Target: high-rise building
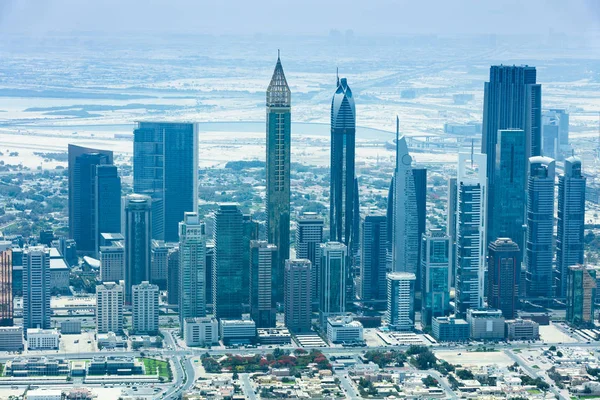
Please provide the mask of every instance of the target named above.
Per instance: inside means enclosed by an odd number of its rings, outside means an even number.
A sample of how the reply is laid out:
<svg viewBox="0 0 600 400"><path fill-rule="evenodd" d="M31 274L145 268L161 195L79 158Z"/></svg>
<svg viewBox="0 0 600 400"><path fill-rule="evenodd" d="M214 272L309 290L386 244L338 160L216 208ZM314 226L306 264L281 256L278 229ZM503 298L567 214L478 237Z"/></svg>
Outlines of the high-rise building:
<svg viewBox="0 0 600 400"><path fill-rule="evenodd" d="M112 282L105 282L104 284L96 286L96 330L98 334L104 334L109 332L120 333L123 331L123 314L124 292L122 285Z"/></svg>
<svg viewBox="0 0 600 400"><path fill-rule="evenodd" d="M214 232L209 235L206 229L206 235L207 239L206 244L205 260L206 270L206 298L207 308L210 312L214 314L213 307L213 267L212 269L215 251L214 240Z"/></svg>
<svg viewBox="0 0 600 400"><path fill-rule="evenodd" d="M224 203L219 205L219 208L215 215L214 239L215 245L213 264L213 301L214 313L217 318L240 318L242 314L243 293L247 287L248 281L243 280L244 275L243 234L244 229L243 222L243 215L236 203Z"/></svg>
<svg viewBox="0 0 600 400"><path fill-rule="evenodd" d="M100 280L103 282L117 282L124 280L125 264L125 250L123 242L118 241L109 246L100 246Z"/></svg>
<svg viewBox="0 0 600 400"><path fill-rule="evenodd" d="M559 127L557 121L546 121L545 122L543 118L542 133L542 155L548 157L556 159L559 152L559 147L558 143L559 139Z"/></svg>
<svg viewBox="0 0 600 400"><path fill-rule="evenodd" d="M582 175L581 160L577 157L571 156L564 161L564 174L559 175L558 192L558 215L556 249L556 267L558 274L556 285L557 289L556 294L561 298L566 297L566 278L569 266L584 263L584 234L586 178Z"/></svg>
<svg viewBox="0 0 600 400"><path fill-rule="evenodd" d="M95 242L95 251L98 252L102 241L101 236L102 233L109 233L120 232L121 228L121 180L118 174L117 166L112 165L97 165L95 173L94 208L94 212L95 220L94 224L95 230L94 234Z"/></svg>
<svg viewBox="0 0 600 400"><path fill-rule="evenodd" d="M198 125L193 123L137 122L134 132L133 177L134 192L151 196L153 205L152 238L172 242L178 242L178 225L184 216L184 212L197 212L198 199Z"/></svg>
<svg viewBox="0 0 600 400"><path fill-rule="evenodd" d="M291 332L298 333L310 332L311 328L311 315L312 291L311 276L312 278L311 264L310 260L301 259L291 260L286 261L285 276L285 303L284 307L285 313L285 325Z"/></svg>
<svg viewBox="0 0 600 400"><path fill-rule="evenodd" d="M450 312L450 297L451 273L450 268L451 246L450 238L442 229L430 229L428 233L422 235L421 244L421 272L422 276L421 281L422 304L421 319L423 325L430 326L433 317L447 316Z"/></svg>
<svg viewBox="0 0 600 400"><path fill-rule="evenodd" d="M384 215L369 215L364 218L362 230L362 235L361 246L362 250L361 257L360 274L361 290L360 297L363 302L382 301L386 301L387 297L386 277L387 269L387 217Z"/></svg>
<svg viewBox="0 0 600 400"><path fill-rule="evenodd" d="M273 287L278 288L283 287L285 260L289 259L290 245L290 185L291 131L291 95L279 57L278 57L274 72L266 93L266 177L267 241L277 247L275 270L273 272ZM276 302L283 302L283 293L280 289L273 293Z"/></svg>
<svg viewBox="0 0 600 400"><path fill-rule="evenodd" d="M328 242L320 246L321 259L320 266L321 271L320 288L320 301L319 310L322 324L326 322L327 317L344 313L346 300L345 280L348 257L348 249L343 243L335 242Z"/></svg>
<svg viewBox="0 0 600 400"><path fill-rule="evenodd" d="M206 317L206 287L212 283L206 281L206 268L213 267L207 265L205 256L206 248L206 237L204 233L204 227L197 212L185 212L183 221L179 223L179 252L178 256L179 274L179 307L180 329L183 329L184 322L186 318Z"/></svg>
<svg viewBox="0 0 600 400"><path fill-rule="evenodd" d="M242 226L243 232L241 240L242 242L242 279L245 284L250 281L250 245L251 241L259 239L259 226L258 222L253 220L252 216L244 213ZM248 307L249 303L249 296L250 292L245 285L241 294L245 311ZM283 289L283 286L279 287L273 287L273 291L272 295L274 299L278 299L280 297L280 293ZM273 276L273 280L276 281L277 277ZM274 276L277 272L279 271L274 271Z"/></svg>
<svg viewBox="0 0 600 400"><path fill-rule="evenodd" d="M158 333L159 327L159 289L157 285L153 285L146 281L132 287L132 327L134 332L138 334L143 334L154 335Z"/></svg>
<svg viewBox="0 0 600 400"><path fill-rule="evenodd" d="M516 316L516 311L519 287L521 266L521 253L517 244L509 238L499 238L488 246L488 270L487 274L488 282L488 293L487 298L488 306L495 309L501 310L505 319L514 319Z"/></svg>
<svg viewBox="0 0 600 400"><path fill-rule="evenodd" d="M418 216L418 210L415 186L415 178L413 174L412 158L409 154L405 136L399 137L399 121L397 117L396 136L396 166L394 174L394 200L393 259L392 271L397 272L407 272L416 274L418 270L419 239L418 234L419 225Z"/></svg>
<svg viewBox="0 0 600 400"><path fill-rule="evenodd" d="M549 158L537 156L529 159L529 170L527 192L527 231L526 242L527 296L531 298L551 298L553 291L552 287L553 281L552 272L553 250L554 189L555 177L555 161Z"/></svg>
<svg viewBox="0 0 600 400"><path fill-rule="evenodd" d="M0 326L12 326L13 324L14 311L13 296L13 283L12 248L12 242L6 241L0 241Z"/></svg>
<svg viewBox="0 0 600 400"><path fill-rule="evenodd" d="M135 194L130 194L125 199L125 204L124 208L125 216L124 230L125 234L125 300L126 304L131 304L131 291L132 286L150 280L151 252L152 212L152 202L150 196Z"/></svg>
<svg viewBox="0 0 600 400"><path fill-rule="evenodd" d="M569 113L562 109L549 109L551 110L544 111L542 115L542 128L544 140L544 145L547 142L546 137L548 129L549 138L556 139L554 151L556 149L556 156L558 160L563 160L566 156L571 154L571 147L569 143ZM545 153L541 155L553 157Z"/></svg>
<svg viewBox="0 0 600 400"><path fill-rule="evenodd" d="M594 325L595 303L597 287L597 273L596 269L580 265L573 265L568 268L567 283L567 308L566 319L568 323L576 325Z"/></svg>
<svg viewBox="0 0 600 400"><path fill-rule="evenodd" d="M167 292L167 301L169 305L179 305L180 293L179 295L180 289L179 272L180 274L179 257L180 253L178 247L174 247L176 248L169 249L168 258L168 269ZM212 281L206 281L206 287L212 287ZM212 269L212 263L210 264L205 264L207 269Z"/></svg>
<svg viewBox="0 0 600 400"><path fill-rule="evenodd" d="M96 224L98 219L96 206L114 203L114 194L112 190L104 191L104 185L97 187L97 166L102 165L113 165L113 155L112 151L92 149L69 144L68 149L68 158L69 190L68 200L69 222L69 237L77 242L77 250L91 254L96 253L100 233ZM109 212L109 219L113 218L115 213L119 213L119 209L107 209L101 208L101 212ZM109 195L109 199L97 198L97 189L101 189L102 194ZM120 197L120 188L117 196Z"/></svg>
<svg viewBox="0 0 600 400"><path fill-rule="evenodd" d="M50 253L49 249L43 246L34 246L24 249L23 254L23 327L25 332L31 328L50 329L51 315L51 309L50 305L51 291Z"/></svg>
<svg viewBox="0 0 600 400"><path fill-rule="evenodd" d="M424 167L413 167L413 176L415 183L415 193L417 208L417 233L418 242L420 242L422 236L425 232L426 224L427 185L427 169ZM420 268L421 254L421 248L420 243L417 247L418 254L417 255L417 270ZM421 274L418 270L416 274L417 279L416 284L417 291L421 290L421 283L420 285Z"/></svg>
<svg viewBox="0 0 600 400"><path fill-rule="evenodd" d="M161 240L152 240L151 245L151 263L150 282L158 286L160 290L165 290L167 287L168 261L168 255L169 247Z"/></svg>
<svg viewBox="0 0 600 400"><path fill-rule="evenodd" d="M313 212L305 212L299 216L297 220L295 248L297 259L306 259L310 261L312 266L311 271L311 293L313 297L313 301L318 301L319 275L319 270L318 266L320 262L320 245L323 241L323 234L324 220Z"/></svg>
<svg viewBox="0 0 600 400"><path fill-rule="evenodd" d="M456 251L457 225L456 221L457 217L457 202L458 198L457 191L457 178L451 177L448 181L447 219L446 233L450 237L451 245L451 257L450 262L451 282L451 286L455 287L456 263Z"/></svg>
<svg viewBox="0 0 600 400"><path fill-rule="evenodd" d="M541 155L541 95L542 90L541 85L536 83L536 68L529 66L510 66L501 65L490 67L490 77L484 88L484 112L483 116L482 153L487 154L487 173L488 181L487 194L489 207L487 211L488 229L490 233L486 238L486 245L490 242L496 240L498 236L489 236L496 233L496 224L502 222L504 216L496 210L495 193L500 192L496 188L495 180L499 173L496 169L500 167L496 153L499 140L499 131L507 129L519 129L524 131L525 137L525 150L523 157L522 165L527 165L528 158ZM514 240L518 242L516 238L509 236Z"/></svg>
<svg viewBox="0 0 600 400"><path fill-rule="evenodd" d="M403 272L393 272L387 274L387 288L388 292L387 301L387 309L385 318L388 325L392 330L407 331L414 329L415 318L414 301L414 294L416 277L413 273Z"/></svg>
<svg viewBox="0 0 600 400"><path fill-rule="evenodd" d="M476 154L459 153L459 157L457 181L457 216L456 221L457 249L455 287L456 291L455 298L455 311L460 317L464 317L468 308L482 308L484 297L485 245L487 224L486 223L487 199L486 154Z"/></svg>
<svg viewBox="0 0 600 400"><path fill-rule="evenodd" d="M278 267L277 254L278 250L276 246L265 241L252 240L250 243L249 288L250 315L255 322L257 328L264 328L275 327L276 321L276 307L275 300L272 295L275 282L273 279L273 272Z"/></svg>

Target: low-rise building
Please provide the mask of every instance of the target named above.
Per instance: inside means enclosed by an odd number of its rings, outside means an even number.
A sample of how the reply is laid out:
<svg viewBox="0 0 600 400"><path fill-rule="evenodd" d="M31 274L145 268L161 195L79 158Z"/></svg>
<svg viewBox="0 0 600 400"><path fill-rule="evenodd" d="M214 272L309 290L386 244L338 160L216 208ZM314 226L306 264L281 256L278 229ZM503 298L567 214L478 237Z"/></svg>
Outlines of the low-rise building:
<svg viewBox="0 0 600 400"><path fill-rule="evenodd" d="M470 333L469 324L463 319L459 319L452 317L434 317L432 320L432 334L435 339L440 342L463 342L469 340Z"/></svg>
<svg viewBox="0 0 600 400"><path fill-rule="evenodd" d="M64 290L69 288L70 280L70 270L64 258L63 259L61 255L55 256L52 251L57 249L50 249L51 253L50 262L50 283L51 289Z"/></svg>
<svg viewBox="0 0 600 400"><path fill-rule="evenodd" d="M59 347L59 332L55 329L42 329L34 328L32 329L27 329L27 344L28 350L57 350Z"/></svg>
<svg viewBox="0 0 600 400"><path fill-rule="evenodd" d="M256 323L251 319L242 319L238 320L234 319L220 319L220 332L221 340L226 344L231 342L240 343L253 343L256 339Z"/></svg>
<svg viewBox="0 0 600 400"><path fill-rule="evenodd" d="M97 334L97 345L99 349L108 348L127 348L127 340L120 336L118 336L113 332L109 332L105 334Z"/></svg>
<svg viewBox="0 0 600 400"><path fill-rule="evenodd" d="M62 400L62 391L58 389L36 389L27 391L26 400Z"/></svg>
<svg viewBox="0 0 600 400"><path fill-rule="evenodd" d="M81 321L79 320L67 320L61 322L61 334L81 334Z"/></svg>
<svg viewBox="0 0 600 400"><path fill-rule="evenodd" d="M88 366L87 373L89 375L144 375L144 365L133 357L96 357L91 360Z"/></svg>
<svg viewBox="0 0 600 400"><path fill-rule="evenodd" d="M37 358L16 358L5 363L5 376L21 377L42 376L52 376L69 375L69 363L62 359L51 359L44 357Z"/></svg>
<svg viewBox="0 0 600 400"><path fill-rule="evenodd" d="M24 350L23 337L23 328L20 326L12 326L8 327L0 327L0 351L20 351Z"/></svg>
<svg viewBox="0 0 600 400"><path fill-rule="evenodd" d="M470 327L470 338L478 340L500 340L505 338L505 320L500 310L488 309L469 309L467 312L467 321Z"/></svg>
<svg viewBox="0 0 600 400"><path fill-rule="evenodd" d="M275 344L282 345L291 343L291 334L287 328L268 328L264 329L258 329L258 342L261 344L270 345Z"/></svg>
<svg viewBox="0 0 600 400"><path fill-rule="evenodd" d="M327 338L332 343L342 343L363 342L363 327L361 323L352 319L352 317L344 316L339 316L337 317L329 317L327 320Z"/></svg>
<svg viewBox="0 0 600 400"><path fill-rule="evenodd" d="M210 317L199 317L197 318L186 318L184 321L184 339L187 346L209 346L218 344L219 340L219 326L216 318Z"/></svg>
<svg viewBox="0 0 600 400"><path fill-rule="evenodd" d="M530 320L517 319L515 320L509 320L505 321L505 332L507 340L535 340L539 338L539 324L535 322Z"/></svg>

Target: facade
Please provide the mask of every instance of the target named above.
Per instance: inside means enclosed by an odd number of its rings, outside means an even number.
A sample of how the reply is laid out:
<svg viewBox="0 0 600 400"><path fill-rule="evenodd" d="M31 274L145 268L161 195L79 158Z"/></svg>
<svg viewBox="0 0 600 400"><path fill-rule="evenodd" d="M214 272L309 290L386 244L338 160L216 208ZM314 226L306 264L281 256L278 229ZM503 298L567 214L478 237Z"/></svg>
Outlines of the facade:
<svg viewBox="0 0 600 400"><path fill-rule="evenodd" d="M28 350L59 350L59 332L55 329L39 329L27 329L27 346Z"/></svg>
<svg viewBox="0 0 600 400"><path fill-rule="evenodd" d="M62 400L63 396L62 390L58 389L35 389L27 392L27 400Z"/></svg>
<svg viewBox="0 0 600 400"><path fill-rule="evenodd" d="M250 243L250 263L249 267L250 273L250 279L248 283L249 289L250 314L255 323L258 328L262 328L275 327L276 321L276 306L272 288L275 284L275 278L274 273L278 266L277 254L278 250L276 246L265 241L252 240Z"/></svg>
<svg viewBox="0 0 600 400"><path fill-rule="evenodd" d="M151 245L151 263L150 282L158 286L160 290L167 290L168 259L168 255L169 247L161 240L152 240Z"/></svg>
<svg viewBox="0 0 600 400"><path fill-rule="evenodd" d="M256 325L252 319L220 319L220 336L222 341L226 344L232 342L255 342L257 333Z"/></svg>
<svg viewBox="0 0 600 400"><path fill-rule="evenodd" d="M12 243L8 241L0 241L0 327L13 325L14 310L13 297L13 274Z"/></svg>
<svg viewBox="0 0 600 400"><path fill-rule="evenodd" d="M2 326L0 329L0 351L20 351L24 350L23 339L23 328L20 326Z"/></svg>
<svg viewBox="0 0 600 400"><path fill-rule="evenodd" d="M298 216L296 228L296 239L295 250L297 259L307 260L311 261L312 266L311 287L311 292L313 297L313 301L318 301L319 291L319 280L320 276L319 272L320 254L319 256L320 246L323 241L323 234L324 220L313 212L306 212Z"/></svg>
<svg viewBox="0 0 600 400"><path fill-rule="evenodd" d="M94 357L89 363L87 371L87 374L91 376L104 375L144 375L144 366L142 362L132 357Z"/></svg>
<svg viewBox="0 0 600 400"><path fill-rule="evenodd" d="M137 334L143 334L154 335L158 333L159 327L159 287L150 283L146 281L132 287L132 325L133 331Z"/></svg>
<svg viewBox="0 0 600 400"><path fill-rule="evenodd" d="M97 334L104 334L109 332L120 333L123 331L123 312L124 292L123 287L115 283L111 282L96 286L96 330Z"/></svg>
<svg viewBox="0 0 600 400"><path fill-rule="evenodd" d="M179 305L180 299L180 268L179 259L180 253L179 248L174 248L169 250L168 257L168 269L167 292L167 301L169 305ZM212 282L210 281L206 281L206 287L212 287ZM212 264L206 264L207 269L212 269Z"/></svg>
<svg viewBox="0 0 600 400"><path fill-rule="evenodd" d="M521 266L521 261L519 248L517 244L508 238L499 238L488 246L488 270L487 274L488 282L488 292L487 301L489 306L495 309L499 309L506 319L514 319L516 316Z"/></svg>
<svg viewBox="0 0 600 400"><path fill-rule="evenodd" d="M423 235L426 231L426 215L427 193L427 169L424 167L413 167L413 174L417 207L417 234L418 248L417 263L417 271L415 274L417 278L417 284L416 286L418 292L422 286L420 281L422 274L420 270L422 256L421 255L421 250L420 241Z"/></svg>
<svg viewBox="0 0 600 400"><path fill-rule="evenodd" d="M250 281L250 263L251 259L250 252L250 243L259 239L259 226L258 222L253 220L252 215L248 214L243 214L241 246L242 252L242 278L245 283ZM245 286L241 293L241 301L245 309L249 308L250 293L246 286ZM273 285L272 290L272 295L274 299L279 299L283 286L278 287Z"/></svg>
<svg viewBox="0 0 600 400"><path fill-rule="evenodd" d="M457 237L456 256L455 300L457 316L465 317L468 308L483 308L484 292L485 246L487 224L486 219L487 199L486 154L475 154L459 153L459 157L457 181L457 204L456 233Z"/></svg>
<svg viewBox="0 0 600 400"><path fill-rule="evenodd" d="M279 57L278 57L274 72L266 93L266 202L267 224L267 241L278 249L278 253L274 254L276 267L273 271L273 287L283 287L285 260L289 259L290 245L290 174L291 144L291 95ZM274 291L274 302L283 302L283 291Z"/></svg>
<svg viewBox="0 0 600 400"><path fill-rule="evenodd" d="M361 286L360 297L363 302L380 301L385 302L387 299L387 285L386 281L387 263L387 217L384 215L367 215L364 220L362 228L360 278Z"/></svg>
<svg viewBox="0 0 600 400"><path fill-rule="evenodd" d="M178 263L179 271L178 276L179 282L178 286L171 289L179 293L179 310L180 326L183 331L184 327L184 321L189 318L204 317L206 314L206 287L212 283L206 281L206 269L207 267L205 254L206 248L206 237L204 231L204 226L201 222L198 213L192 212L185 212L183 221L179 223L179 242Z"/></svg>
<svg viewBox="0 0 600 400"><path fill-rule="evenodd" d="M451 249L452 249L450 261L451 273L451 286L455 287L456 261L456 251L457 225L456 221L457 217L457 202L458 198L457 191L457 178L452 177L448 179L448 189L447 212L447 221L446 232L451 241Z"/></svg>
<svg viewBox="0 0 600 400"><path fill-rule="evenodd" d="M354 321L352 317L339 316L327 318L327 337L330 343L346 343L363 342L363 325L358 321Z"/></svg>
<svg viewBox="0 0 600 400"><path fill-rule="evenodd" d="M432 334L435 339L440 342L464 342L469 340L470 332L469 324L463 319L457 319L453 317L434 317L432 320Z"/></svg>
<svg viewBox="0 0 600 400"><path fill-rule="evenodd" d="M490 309L469 309L467 312L467 321L470 327L470 335L471 339L480 340L502 340L505 336L505 319L502 315L502 311Z"/></svg>
<svg viewBox="0 0 600 400"><path fill-rule="evenodd" d="M551 298L553 293L552 288L553 281L552 272L553 250L554 191L555 173L555 160L545 157L532 157L529 161L529 173L527 191L527 225L526 248L526 264L527 272L526 276L527 298Z"/></svg>
<svg viewBox="0 0 600 400"><path fill-rule="evenodd" d="M327 317L335 315L343 314L345 310L346 296L345 283L348 255L348 249L343 243L335 242L328 242L320 246L321 261L320 264L321 271L320 288L320 302L319 309L322 325L324 325Z"/></svg>
<svg viewBox="0 0 600 400"><path fill-rule="evenodd" d="M70 283L70 269L67 265L65 260L59 255L53 256L52 251L56 249L50 249L51 256L50 257L50 280L51 278L50 286L52 290L68 291Z"/></svg>
<svg viewBox="0 0 600 400"><path fill-rule="evenodd" d="M595 313L595 302L597 290L597 270L580 265L569 266L567 278L567 306L566 321L571 324L576 325L593 325Z"/></svg>
<svg viewBox="0 0 600 400"><path fill-rule="evenodd" d="M5 363L5 375L15 377L51 376L68 375L69 373L69 362L62 359L49 359L45 357L27 358L20 358L18 357Z"/></svg>
<svg viewBox="0 0 600 400"><path fill-rule="evenodd" d="M289 330L295 333L301 333L310 332L311 328L311 321L312 285L311 281L312 273L312 265L310 260L302 259L297 260L287 260L286 263L284 279L285 287L284 291L285 295L284 307L285 325Z"/></svg>
<svg viewBox="0 0 600 400"><path fill-rule="evenodd" d="M385 318L388 325L392 330L405 331L410 331L414 329L415 320L414 295L416 277L413 273L403 272L393 272L387 274L387 308Z"/></svg>
<svg viewBox="0 0 600 400"><path fill-rule="evenodd" d="M539 339L539 325L537 322L530 320L517 319L515 320L505 320L506 336L507 340L535 340Z"/></svg>
<svg viewBox="0 0 600 400"><path fill-rule="evenodd" d="M23 325L25 332L31 328L50 329L51 315L50 300L51 296L50 253L48 248L41 246L35 246L24 249L23 254Z"/></svg>
<svg viewBox="0 0 600 400"><path fill-rule="evenodd" d="M117 282L124 280L125 264L125 250L123 242L116 242L109 246L100 246L100 280L103 282Z"/></svg>
<svg viewBox="0 0 600 400"><path fill-rule="evenodd" d="M124 225L125 237L125 302L131 305L131 291L132 286L150 280L151 252L152 214L152 201L149 196L136 194L130 194L125 199L125 221Z"/></svg>
<svg viewBox="0 0 600 400"><path fill-rule="evenodd" d="M244 269L244 240L242 240L243 232L243 215L236 204L226 203L220 204L215 216L215 223L214 234L215 248L213 262L213 301L214 313L217 318L240 318L242 313L243 293L248 281L243 281Z"/></svg>
<svg viewBox="0 0 600 400"><path fill-rule="evenodd" d="M134 193L149 195L152 199L153 212L152 217L152 238L169 242L178 242L178 224L182 219L185 212L197 212L198 197L198 125L193 123L145 122L137 122L134 132L133 177Z"/></svg>
<svg viewBox="0 0 600 400"><path fill-rule="evenodd" d="M81 332L81 321L77 319L73 320L69 320L61 321L60 328L61 335L62 334L80 334Z"/></svg>
<svg viewBox="0 0 600 400"><path fill-rule="evenodd" d="M423 325L430 326L433 317L447 316L450 312L450 296L451 278L450 261L452 252L450 237L445 232L440 229L430 229L428 233L423 235L421 241L421 272L422 276L421 281L421 301L422 305L421 316L421 321Z"/></svg>
<svg viewBox="0 0 600 400"><path fill-rule="evenodd" d="M584 263L584 234L586 178L582 175L581 160L577 157L569 157L564 162L564 174L559 175L558 184L558 215L556 249L556 267L558 274L556 284L557 290L556 295L561 298L565 298L567 286L566 281L569 266Z"/></svg>
<svg viewBox="0 0 600 400"><path fill-rule="evenodd" d="M546 153L546 146L544 146L542 155L562 160L566 157L571 154L571 147L569 143L569 114L563 109L550 109L543 112L542 117L542 132L544 145L548 144L552 146L552 150L556 152L555 156Z"/></svg>
<svg viewBox="0 0 600 400"><path fill-rule="evenodd" d="M96 258L102 240L101 233L111 233L120 232L121 228L121 180L119 176L117 167L113 165L105 165L101 164L96 166L95 173L95 184L93 201L94 201L94 214L95 219L94 224L95 252Z"/></svg>
<svg viewBox="0 0 600 400"><path fill-rule="evenodd" d="M204 347L219 344L219 325L216 318L208 317L198 317L196 318L185 318L183 325L184 339L187 346L199 346Z"/></svg>

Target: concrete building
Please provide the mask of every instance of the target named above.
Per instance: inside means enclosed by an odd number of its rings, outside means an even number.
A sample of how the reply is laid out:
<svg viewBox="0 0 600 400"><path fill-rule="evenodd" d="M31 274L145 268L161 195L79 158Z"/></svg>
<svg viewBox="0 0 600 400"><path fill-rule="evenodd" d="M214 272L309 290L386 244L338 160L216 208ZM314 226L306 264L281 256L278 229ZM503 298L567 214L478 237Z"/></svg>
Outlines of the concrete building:
<svg viewBox="0 0 600 400"><path fill-rule="evenodd" d="M464 342L469 340L470 334L469 324L463 319L457 319L453 317L434 317L432 320L432 334L435 339L440 342Z"/></svg>
<svg viewBox="0 0 600 400"><path fill-rule="evenodd" d="M363 342L363 327L361 323L352 319L352 317L343 316L327 317L327 337L330 343L348 343Z"/></svg>
<svg viewBox="0 0 600 400"><path fill-rule="evenodd" d="M422 275L421 282L421 296L422 300L421 319L422 324L426 326L430 326L432 317L447 316L450 312L450 294L451 280L450 259L452 250L450 237L445 232L440 229L430 229L428 233L423 235L421 241L421 266L420 271Z"/></svg>
<svg viewBox="0 0 600 400"><path fill-rule="evenodd" d="M183 217L183 221L179 223L179 244L178 261L179 271L178 275L179 281L178 287L171 287L172 290L178 291L180 328L183 333L184 325L184 321L189 318L204 317L206 314L206 288L213 283L206 280L206 268L212 268L206 264L206 237L204 232L204 226L201 222L198 214L194 212L186 212ZM175 268L174 264L171 268Z"/></svg>
<svg viewBox="0 0 600 400"><path fill-rule="evenodd" d="M210 317L199 317L197 318L186 318L184 321L183 332L184 330L184 339L187 346L199 346L204 347L219 344L219 325L217 319Z"/></svg>
<svg viewBox="0 0 600 400"><path fill-rule="evenodd" d="M101 356L95 357L88 364L87 374L91 376L106 375L144 375L144 365L141 361L137 360L133 357L126 357L110 356L108 357Z"/></svg>
<svg viewBox="0 0 600 400"><path fill-rule="evenodd" d="M384 215L367 215L364 219L362 226L361 251L360 276L360 299L364 302L385 302L387 298L387 286L386 282L387 262L387 217Z"/></svg>
<svg viewBox="0 0 600 400"><path fill-rule="evenodd" d="M414 273L402 272L387 273L387 309L385 317L387 323L391 330L406 331L410 331L414 329L415 320L414 297L414 291L416 278Z"/></svg>
<svg viewBox="0 0 600 400"><path fill-rule="evenodd" d="M131 300L132 286L150 280L151 264L152 213L152 201L149 196L134 194L126 196L124 209L125 215L124 227L125 237L125 301L127 305L131 304Z"/></svg>
<svg viewBox="0 0 600 400"><path fill-rule="evenodd" d="M52 389L44 388L42 389L35 389L27 391L27 400L62 400L63 396L62 390L58 389Z"/></svg>
<svg viewBox="0 0 600 400"><path fill-rule="evenodd" d="M167 290L168 259L169 248L165 242L161 240L152 240L151 249L151 267L150 282L158 286L160 290Z"/></svg>
<svg viewBox="0 0 600 400"><path fill-rule="evenodd" d="M67 264L64 258L60 255L56 249L50 249L50 286L52 290L68 291L70 284L70 269ZM55 258L52 254L52 250L56 251L57 255Z"/></svg>
<svg viewBox="0 0 600 400"><path fill-rule="evenodd" d="M324 222L323 218L319 217L317 213L311 212L305 212L298 217L296 224L296 259L305 259L311 261L312 268L311 285L311 292L313 297L312 301L318 302L319 297L320 271L319 267L320 259L320 246L323 242L323 232Z"/></svg>
<svg viewBox="0 0 600 400"><path fill-rule="evenodd" d="M12 249L12 242L8 241L0 241L0 327L13 325L14 310L13 297L13 272Z"/></svg>
<svg viewBox="0 0 600 400"><path fill-rule="evenodd" d="M537 340L539 337L539 324L531 320L515 319L517 320L506 320L505 322L506 332L505 332L507 340Z"/></svg>
<svg viewBox="0 0 600 400"><path fill-rule="evenodd" d="M249 290L250 316L255 322L258 328L276 327L276 308L275 299L273 295L273 286L275 283L273 273L278 267L277 246L270 244L265 241L252 240L250 243L250 269L248 286Z"/></svg>
<svg viewBox="0 0 600 400"><path fill-rule="evenodd" d="M72 319L74 320L69 320L61 321L60 326L60 331L62 335L69 334L81 334L81 320L77 319Z"/></svg>
<svg viewBox="0 0 600 400"><path fill-rule="evenodd" d="M123 314L124 292L123 287L113 282L109 282L96 286L96 330L97 334L108 333L108 332L121 333L123 330Z"/></svg>
<svg viewBox="0 0 600 400"><path fill-rule="evenodd" d="M20 377L51 376L65 376L69 374L69 362L58 358L35 357L23 358L17 357L12 360L6 362L5 367L5 376Z"/></svg>
<svg viewBox="0 0 600 400"><path fill-rule="evenodd" d="M20 326L4 326L0 328L0 351L21 351L24 349L23 340L23 328Z"/></svg>
<svg viewBox="0 0 600 400"><path fill-rule="evenodd" d="M490 307L501 310L505 318L510 319L515 318L517 305L521 267L521 253L517 244L508 238L499 238L488 245L488 293L487 300Z"/></svg>
<svg viewBox="0 0 600 400"><path fill-rule="evenodd" d="M348 254L348 248L343 243L337 242L328 242L320 246L321 261L320 264L321 271L320 288L320 302L319 309L321 324L325 327L326 318L330 316L342 314L345 312L346 296L345 283Z"/></svg>
<svg viewBox="0 0 600 400"><path fill-rule="evenodd" d="M576 325L591 325L594 323L595 309L595 303L597 288L597 282L596 269L580 265L569 266L567 280L567 306L566 321L571 324Z"/></svg>
<svg viewBox="0 0 600 400"><path fill-rule="evenodd" d="M227 344L232 342L239 343L252 343L256 341L257 330L256 329L256 325L254 321L250 319L240 319L236 320L226 319L220 319L220 337L224 344Z"/></svg>
<svg viewBox="0 0 600 400"><path fill-rule="evenodd" d="M467 312L467 321L470 327L470 335L471 339L480 340L502 340L505 336L505 319L502 314L502 311L490 309L469 309Z"/></svg>
<svg viewBox="0 0 600 400"><path fill-rule="evenodd" d="M133 331L137 334L157 335L159 328L159 289L157 285L153 285L145 280L138 285L134 285L132 289L132 325Z"/></svg>
<svg viewBox="0 0 600 400"><path fill-rule="evenodd" d="M50 300L51 294L50 253L48 248L41 246L35 246L24 249L23 254L23 327L26 333L27 329L34 328L49 329L51 316Z"/></svg>
<svg viewBox="0 0 600 400"><path fill-rule="evenodd" d="M285 326L291 331L295 333L303 333L311 331L311 320L312 284L311 279L312 275L312 266L310 260L301 260L287 260L286 263L284 280L285 286L284 292L285 294L284 308L285 314Z"/></svg>
<svg viewBox="0 0 600 400"><path fill-rule="evenodd" d="M39 329L27 329L27 346L28 350L59 350L59 332L55 329Z"/></svg>
<svg viewBox="0 0 600 400"><path fill-rule="evenodd" d="M180 253L178 247L169 250L168 259L167 301L169 305L179 305L180 299L180 270L179 257ZM206 281L206 287L212 287L212 282L210 281ZM212 264L206 264L208 269L212 269Z"/></svg>
<svg viewBox="0 0 600 400"><path fill-rule="evenodd" d="M103 282L117 282L124 280L125 266L125 253L124 242L118 241L109 246L100 246L99 256L100 258L100 280Z"/></svg>

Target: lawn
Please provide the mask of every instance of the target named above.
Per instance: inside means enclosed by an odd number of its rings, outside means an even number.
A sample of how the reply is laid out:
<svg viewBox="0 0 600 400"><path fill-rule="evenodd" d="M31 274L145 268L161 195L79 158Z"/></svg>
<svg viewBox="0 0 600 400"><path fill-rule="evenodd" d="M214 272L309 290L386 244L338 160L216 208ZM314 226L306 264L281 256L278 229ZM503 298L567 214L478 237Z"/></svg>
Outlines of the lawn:
<svg viewBox="0 0 600 400"><path fill-rule="evenodd" d="M145 375L155 375L158 369L159 376L167 380L172 380L172 375L169 363L167 361L163 361L150 358L142 358L141 361L143 362L145 369Z"/></svg>
<svg viewBox="0 0 600 400"><path fill-rule="evenodd" d="M528 389L527 392L531 394L540 394L541 392L540 390L536 389Z"/></svg>

